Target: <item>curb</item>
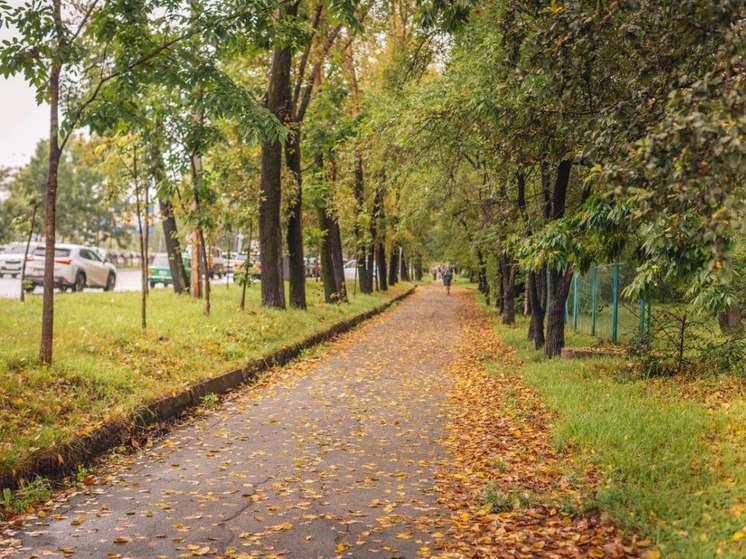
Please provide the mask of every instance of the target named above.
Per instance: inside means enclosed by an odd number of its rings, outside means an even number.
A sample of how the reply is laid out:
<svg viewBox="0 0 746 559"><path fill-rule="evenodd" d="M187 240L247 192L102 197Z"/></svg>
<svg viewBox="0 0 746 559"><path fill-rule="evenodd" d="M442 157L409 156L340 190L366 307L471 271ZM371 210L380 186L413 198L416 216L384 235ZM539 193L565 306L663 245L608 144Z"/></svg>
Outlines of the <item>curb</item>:
<svg viewBox="0 0 746 559"><path fill-rule="evenodd" d="M300 355L302 351L320 344L352 329L414 293L416 286L375 308L338 323L293 345L287 346L250 362L244 366L201 381L178 393L152 401L139 409L127 420L110 421L103 424L92 434L80 436L56 450L41 452L32 456L24 463L13 469L0 471L0 488L17 489L22 479L31 479L38 476L57 481L77 471L78 466L88 464L107 451L117 446L126 444L153 424L178 417L190 408L199 405L206 394L223 394L257 377L259 373L288 363Z"/></svg>

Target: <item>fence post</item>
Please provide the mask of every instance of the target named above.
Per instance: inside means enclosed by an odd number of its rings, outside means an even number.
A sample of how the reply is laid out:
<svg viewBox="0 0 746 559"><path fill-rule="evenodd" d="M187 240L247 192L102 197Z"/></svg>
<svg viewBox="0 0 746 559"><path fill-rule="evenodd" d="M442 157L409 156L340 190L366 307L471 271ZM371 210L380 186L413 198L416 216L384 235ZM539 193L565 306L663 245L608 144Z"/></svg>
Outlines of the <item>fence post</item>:
<svg viewBox="0 0 746 559"><path fill-rule="evenodd" d="M578 289L579 274L575 274L573 280L573 329L577 331L578 325L578 309L579 311L578 295L579 287Z"/></svg>
<svg viewBox="0 0 746 559"><path fill-rule="evenodd" d="M593 264L592 271L592 287L591 320L591 335L595 337L596 331L596 325L597 303L597 266Z"/></svg>
<svg viewBox="0 0 746 559"><path fill-rule="evenodd" d="M619 295L619 262L615 260L614 266L613 289L613 302L612 325L612 342L616 342L618 337L618 317Z"/></svg>
<svg viewBox="0 0 746 559"><path fill-rule="evenodd" d="M645 327L645 302L644 298L640 295L640 302L639 300L640 307L639 330L639 336L642 337L644 333Z"/></svg>
<svg viewBox="0 0 746 559"><path fill-rule="evenodd" d="M545 307L547 314L549 310L550 300L550 273L549 269L547 269L545 274L546 286L546 296Z"/></svg>

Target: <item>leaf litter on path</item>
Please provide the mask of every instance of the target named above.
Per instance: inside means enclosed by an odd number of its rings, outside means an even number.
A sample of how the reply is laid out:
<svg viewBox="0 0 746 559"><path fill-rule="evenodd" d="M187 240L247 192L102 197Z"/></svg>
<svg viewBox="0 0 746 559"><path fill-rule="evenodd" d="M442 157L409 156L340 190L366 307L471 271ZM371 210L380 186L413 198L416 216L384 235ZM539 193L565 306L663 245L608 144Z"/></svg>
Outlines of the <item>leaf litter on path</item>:
<svg viewBox="0 0 746 559"><path fill-rule="evenodd" d="M499 342L490 323L468 292L455 291L454 295L463 301L459 311L459 338L457 354L450 369L454 386L448 404L447 435L443 442L450 458L438 472L437 489L441 496L438 503L451 510L451 528L446 534L441 547L431 557L516 559L603 558L641 557L650 543L621 532L606 515L597 511L583 512L583 487L591 487L597 482L591 470L575 472L580 481L573 482L567 470L574 469L568 458L560 455L551 444L552 414L534 391L522 382L515 369L518 365L511 349ZM486 361L496 362L497 372L493 374L487 370Z"/></svg>

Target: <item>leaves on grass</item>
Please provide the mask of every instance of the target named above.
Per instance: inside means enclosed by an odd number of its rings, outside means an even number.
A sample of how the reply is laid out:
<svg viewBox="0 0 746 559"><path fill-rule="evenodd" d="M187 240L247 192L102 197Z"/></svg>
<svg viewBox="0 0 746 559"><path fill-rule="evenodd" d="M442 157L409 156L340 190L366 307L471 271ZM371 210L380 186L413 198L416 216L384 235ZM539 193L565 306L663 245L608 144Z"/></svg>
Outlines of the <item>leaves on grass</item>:
<svg viewBox="0 0 746 559"><path fill-rule="evenodd" d="M535 393L524 384L514 370L516 363L512 351L497 340L491 327L468 294L459 293L463 300L460 343L451 370L455 384L448 408L448 434L445 443L452 460L448 467L439 472L438 483L442 503L452 510L452 528L446 533L445 550L459 557L529 558L584 557L615 558L639 556L645 543L624 535L604 517L598 514L581 514L582 498L578 486L570 482L567 472L568 466L550 444L551 414ZM485 368L486 359L496 362L497 374L490 374ZM585 484L593 484L592 472L578 472Z"/></svg>

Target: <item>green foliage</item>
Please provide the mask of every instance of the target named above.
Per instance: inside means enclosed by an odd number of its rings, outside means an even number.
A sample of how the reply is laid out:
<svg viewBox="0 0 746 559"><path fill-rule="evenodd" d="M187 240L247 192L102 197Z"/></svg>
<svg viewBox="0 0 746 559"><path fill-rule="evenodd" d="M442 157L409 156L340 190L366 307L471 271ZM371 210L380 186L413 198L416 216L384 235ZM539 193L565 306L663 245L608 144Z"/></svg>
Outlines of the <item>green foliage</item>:
<svg viewBox="0 0 746 559"><path fill-rule="evenodd" d="M214 393L210 393L203 396L201 400L202 400L202 405L209 409L213 409L218 406L219 400L219 396Z"/></svg>
<svg viewBox="0 0 746 559"><path fill-rule="evenodd" d="M1 499L2 510L0 510L0 517L4 511L6 513L20 514L26 512L30 506L36 503L48 500L52 493L51 485L47 479L38 476L31 481L21 485L15 492L5 487L2 491Z"/></svg>
<svg viewBox="0 0 746 559"><path fill-rule="evenodd" d="M125 203L119 197L110 197L105 183L107 178L98 164L100 140L96 138L86 139L73 136L61 161L58 173L59 191L57 202L57 229L59 238L66 241L79 242L96 246L114 243L125 245L130 238L130 231L122 221L112 218L112 214L120 214ZM45 205L39 202L45 197L48 167L48 142L42 141L37 144L36 150L30 162L16 173L7 183L8 198L0 202L0 239L26 239L33 203L39 203L35 234L42 234L45 215ZM17 228L12 226L12 218L22 218Z"/></svg>

